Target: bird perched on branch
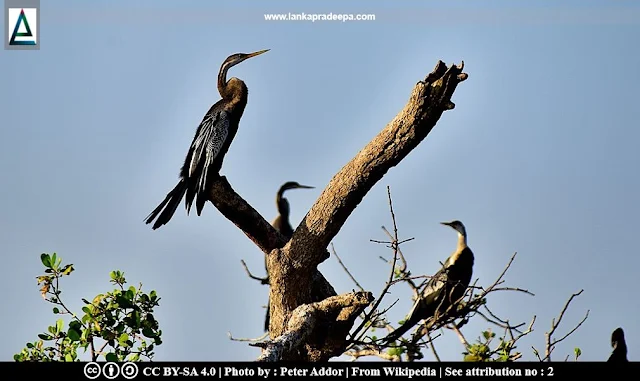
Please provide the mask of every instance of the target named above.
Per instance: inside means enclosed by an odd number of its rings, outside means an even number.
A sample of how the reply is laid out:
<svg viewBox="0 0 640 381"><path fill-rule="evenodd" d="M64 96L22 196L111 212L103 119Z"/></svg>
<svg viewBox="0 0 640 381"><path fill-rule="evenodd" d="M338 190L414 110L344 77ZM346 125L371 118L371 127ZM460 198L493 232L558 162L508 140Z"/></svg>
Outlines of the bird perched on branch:
<svg viewBox="0 0 640 381"><path fill-rule="evenodd" d="M622 328L618 328L613 331L611 338L611 343L613 350L607 362L628 362L627 355L627 348L623 330Z"/></svg>
<svg viewBox="0 0 640 381"><path fill-rule="evenodd" d="M185 204L188 215L195 197L198 217L208 199L212 181L219 176L219 172L222 166L223 160L238 129L239 123L247 103L248 89L244 82L236 77L232 77L227 81L227 71L232 67L250 58L265 53L268 49L248 54L240 53L229 56L222 64L218 75L217 86L222 99L215 103L205 115L196 132L180 172L180 180L173 190L168 193L166 197L145 219L147 225L156 220L152 228L156 229L170 221L182 199L186 193Z"/></svg>
<svg viewBox="0 0 640 381"><path fill-rule="evenodd" d="M289 202L284 196L285 191L293 189L312 189L315 187L303 185L290 181L283 184L279 189L276 196L276 203L278 212L278 216L271 223L273 227L277 230L288 240L290 239L293 234L293 228L289 220L290 210ZM265 332L269 330L270 310L270 304L268 301L264 327ZM265 257L265 269L267 273L267 279L266 284L268 284L269 275L268 274L268 269L266 261L266 254Z"/></svg>
<svg viewBox="0 0 640 381"><path fill-rule="evenodd" d="M471 280L473 271L474 257L472 250L467 246L467 235L465 227L462 222L457 220L450 222L442 222L441 224L449 226L458 232L458 242L455 250L436 274L428 280L421 294L415 302L412 309L402 325L385 337L385 343L393 342L422 320L440 316L446 313L450 307L454 305L463 298Z"/></svg>

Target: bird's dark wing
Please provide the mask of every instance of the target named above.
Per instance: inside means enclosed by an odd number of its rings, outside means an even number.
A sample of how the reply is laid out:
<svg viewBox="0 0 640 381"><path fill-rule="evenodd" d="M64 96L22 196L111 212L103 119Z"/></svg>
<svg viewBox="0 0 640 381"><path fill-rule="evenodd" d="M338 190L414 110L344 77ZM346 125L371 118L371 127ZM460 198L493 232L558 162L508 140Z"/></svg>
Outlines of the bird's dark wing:
<svg viewBox="0 0 640 381"><path fill-rule="evenodd" d="M203 120L200 125L191 146L191 155L189 159L188 170L187 174L191 178L198 176L196 187L198 193L206 191L206 184L209 168L220 152L229 132L229 120L228 113L223 110L212 110L212 112L208 113ZM202 172L198 173L199 169Z"/></svg>
<svg viewBox="0 0 640 381"><path fill-rule="evenodd" d="M444 267L431 277L425 286L421 294L421 297L417 299L412 308L407 316L407 321L413 321L416 319L421 320L425 306L432 306L446 285L447 280L446 267Z"/></svg>
<svg viewBox="0 0 640 381"><path fill-rule="evenodd" d="M434 313L435 309L446 308L459 300L445 300L452 298L457 298L459 294L463 293L466 289L471 276L470 272L472 268L466 268L473 265L473 255L469 248L454 252L443 265L429 280L422 291L421 298L416 301L408 316L408 320L414 320L414 314L420 314L423 319L425 313L430 310L429 314Z"/></svg>

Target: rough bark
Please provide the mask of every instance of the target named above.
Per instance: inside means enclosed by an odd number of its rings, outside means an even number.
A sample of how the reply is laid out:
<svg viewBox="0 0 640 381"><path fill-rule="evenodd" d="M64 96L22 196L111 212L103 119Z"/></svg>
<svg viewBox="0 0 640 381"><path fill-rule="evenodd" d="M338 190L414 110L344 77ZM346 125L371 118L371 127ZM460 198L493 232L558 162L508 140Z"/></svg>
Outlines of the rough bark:
<svg viewBox="0 0 640 381"><path fill-rule="evenodd" d="M371 188L380 180L389 169L395 166L415 148L432 130L444 111L455 108L451 98L458 84L467 78L467 74L462 72L463 65L453 65L449 68L440 60L434 70L425 79L416 84L406 105L388 125L334 176L295 231L290 241L285 243L284 238L254 209L233 190L225 178L221 177L214 185L211 194L211 200L221 213L242 230L267 256L267 264L270 277L271 337L275 339L272 347L268 347L262 359L323 361L339 354L353 321L339 313L329 319L314 320L312 312L323 308L324 304L310 303L334 301L335 291L318 270L317 266L328 257L327 246ZM294 351L276 349L285 347L299 349ZM340 304L342 311L347 311L346 304ZM330 311L338 311L337 306ZM358 304L358 309L365 308Z"/></svg>
<svg viewBox="0 0 640 381"><path fill-rule="evenodd" d="M371 292L354 292L327 298L319 302L301 305L292 312L288 321L286 331L276 339L264 345L264 351L257 361L266 362L274 362L283 359L298 357L300 352L307 352L310 360L315 362L328 361L331 357L338 356L344 351L344 340L331 340L331 338L347 335L357 317L374 299ZM325 333L329 330L340 333L339 335Z"/></svg>

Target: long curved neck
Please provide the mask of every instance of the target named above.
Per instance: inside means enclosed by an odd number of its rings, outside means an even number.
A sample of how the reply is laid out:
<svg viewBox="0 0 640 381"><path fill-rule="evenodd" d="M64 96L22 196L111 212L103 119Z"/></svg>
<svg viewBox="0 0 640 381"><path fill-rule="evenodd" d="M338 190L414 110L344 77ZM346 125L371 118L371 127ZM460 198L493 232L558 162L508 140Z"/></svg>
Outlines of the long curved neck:
<svg viewBox="0 0 640 381"><path fill-rule="evenodd" d="M221 68L219 72L218 78L217 85L218 90L223 99L227 99L228 95L227 78L227 72L230 67L230 66L226 61Z"/></svg>
<svg viewBox="0 0 640 381"><path fill-rule="evenodd" d="M288 222L288 220L290 212L288 202L283 196L284 191L280 190L277 194L276 199L277 208L278 212L282 219L283 219Z"/></svg>
<svg viewBox="0 0 640 381"><path fill-rule="evenodd" d="M465 248L468 247L467 244L467 239L466 234L461 234L463 233L458 232L458 237L457 248L460 250Z"/></svg>

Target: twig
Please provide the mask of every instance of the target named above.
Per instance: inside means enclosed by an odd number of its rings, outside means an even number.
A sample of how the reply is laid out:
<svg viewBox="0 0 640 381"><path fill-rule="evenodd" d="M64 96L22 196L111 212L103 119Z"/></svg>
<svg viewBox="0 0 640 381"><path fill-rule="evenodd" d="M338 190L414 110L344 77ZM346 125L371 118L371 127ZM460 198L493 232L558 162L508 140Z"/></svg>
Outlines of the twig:
<svg viewBox="0 0 640 381"><path fill-rule="evenodd" d="M384 287L376 301L359 326L353 332L350 336L351 341L352 340L360 341L367 332L368 328L363 331L359 336L357 336L363 328L365 328L366 324L373 321L372 317L376 314L376 311L392 284L396 269L396 265L399 255L397 243L397 236L392 236L393 241L392 244L394 254L391 266L389 277ZM395 216L393 211L392 200L389 186L387 186L387 191L390 210L392 215L392 219L394 227L394 231L397 235L397 228L395 220ZM384 227L382 228L390 235ZM353 347L349 345L348 349Z"/></svg>
<svg viewBox="0 0 640 381"><path fill-rule="evenodd" d="M375 313L383 298L386 294L391 286L392 279L395 273L395 267L397 260L397 255L394 255L391 266L391 269L389 277L378 298L376 298L376 301L372 307L358 327L353 331L350 336L350 340L355 340L359 341L366 332L366 330L359 336L356 339L356 335L364 328L367 323L372 320L371 318ZM351 344L348 348L352 348Z"/></svg>
<svg viewBox="0 0 640 381"><path fill-rule="evenodd" d="M426 335L427 335L429 345L431 348L434 355L434 356L438 362L441 362L441 360L436 350L435 345L434 345L431 337L429 332L427 331Z"/></svg>
<svg viewBox="0 0 640 381"><path fill-rule="evenodd" d="M541 363L543 360L540 355L537 349L533 346L531 346L532 350L534 353L534 354Z"/></svg>
<svg viewBox="0 0 640 381"><path fill-rule="evenodd" d="M450 324L452 325L447 326L447 328L451 329L456 333L465 349L466 350L470 346L468 342L460 330L455 324Z"/></svg>
<svg viewBox="0 0 640 381"><path fill-rule="evenodd" d="M557 319L552 318L551 326L551 330L545 333L545 356L541 359L539 352L532 346L534 353L541 362L546 361L551 363L551 354L555 348L556 345L567 338L577 330L588 318L590 310L587 311L583 319L572 329L569 332L559 339L552 339L553 335L560 324L565 313L573 299L578 296L581 295L584 290L582 289L578 292L572 294L563 307Z"/></svg>
<svg viewBox="0 0 640 381"><path fill-rule="evenodd" d="M269 277L258 277L253 275L248 268L244 260L241 260L241 263L247 274L250 278L258 281L262 284L264 285L268 285L269 283Z"/></svg>
<svg viewBox="0 0 640 381"><path fill-rule="evenodd" d="M269 332L266 332L261 336L257 338L237 338L233 337L231 333L227 332L228 337L231 341L246 342L253 342L253 343L262 341L269 336Z"/></svg>
<svg viewBox="0 0 640 381"><path fill-rule="evenodd" d="M360 290L364 292L365 291L364 289L358 282L348 269L344 264L341 259L338 255L334 247L334 243L331 243L331 249L333 254L343 269L355 284Z"/></svg>
<svg viewBox="0 0 640 381"><path fill-rule="evenodd" d="M397 355L391 355L385 352L373 349L364 349L360 350L354 350L346 352L344 354L352 357L352 361L356 361L358 358L366 356L375 356L385 360L394 361L400 361L400 357Z"/></svg>
<svg viewBox="0 0 640 381"><path fill-rule="evenodd" d="M571 330L560 339L556 340L554 340L550 345L554 346L558 343L564 340L569 336L575 332L587 319L589 315L590 311L588 309L583 319Z"/></svg>

